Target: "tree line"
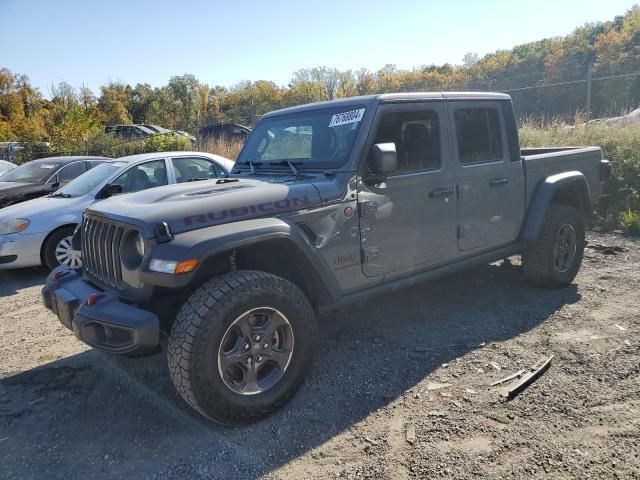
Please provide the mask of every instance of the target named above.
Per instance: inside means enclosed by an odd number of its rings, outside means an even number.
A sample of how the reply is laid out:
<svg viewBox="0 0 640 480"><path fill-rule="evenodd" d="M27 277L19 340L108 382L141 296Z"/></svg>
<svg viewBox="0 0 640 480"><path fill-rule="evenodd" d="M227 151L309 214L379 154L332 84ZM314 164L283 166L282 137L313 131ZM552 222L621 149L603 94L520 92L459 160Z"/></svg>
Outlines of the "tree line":
<svg viewBox="0 0 640 480"><path fill-rule="evenodd" d="M31 85L27 75L13 73L5 68L0 68L0 141L50 142L54 149L60 151L77 150L109 124L132 123L158 124L166 128L197 133L198 126L221 121L252 124L266 111L310 102L375 93L418 91L477 90L505 91L511 94L520 118L555 117L565 118L587 108L590 116L602 116L640 106L640 6L636 6L609 22L586 24L568 36L546 39L491 53L481 58L475 53L466 54L461 65L426 65L404 71L389 64L375 72L364 69L342 71L328 67L302 69L295 72L287 86L280 86L271 81L243 81L231 87L209 86L190 74L171 77L165 86L153 87L147 83L129 84L114 81L102 86L97 93L85 87L77 88L64 81L51 87L49 100Z"/></svg>

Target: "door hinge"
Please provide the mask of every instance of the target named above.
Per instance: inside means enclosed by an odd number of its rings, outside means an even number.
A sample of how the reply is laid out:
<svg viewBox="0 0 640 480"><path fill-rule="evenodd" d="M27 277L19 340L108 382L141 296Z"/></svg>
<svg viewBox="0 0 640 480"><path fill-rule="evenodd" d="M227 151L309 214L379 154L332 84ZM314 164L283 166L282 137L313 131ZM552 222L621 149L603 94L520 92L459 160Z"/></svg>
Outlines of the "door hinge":
<svg viewBox="0 0 640 480"><path fill-rule="evenodd" d="M358 203L358 209L359 215L360 217L364 217L371 214L375 214L377 211L377 202L373 201L364 201L366 202L362 202Z"/></svg>
<svg viewBox="0 0 640 480"><path fill-rule="evenodd" d="M362 249L362 263L366 263L375 258L379 256L379 248L375 246L369 246Z"/></svg>

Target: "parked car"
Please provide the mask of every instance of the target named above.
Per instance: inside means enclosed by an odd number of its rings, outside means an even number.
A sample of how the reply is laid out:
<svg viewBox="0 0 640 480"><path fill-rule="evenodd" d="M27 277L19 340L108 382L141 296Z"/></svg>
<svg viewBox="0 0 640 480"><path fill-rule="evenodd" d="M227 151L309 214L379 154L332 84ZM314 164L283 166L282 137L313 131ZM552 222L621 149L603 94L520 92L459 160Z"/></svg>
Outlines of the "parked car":
<svg viewBox="0 0 640 480"><path fill-rule="evenodd" d="M188 138L192 143L195 142L195 137L184 131L174 131L157 125L149 124L125 124L123 125L110 125L105 127L105 132L112 134L118 138L125 140L133 140L147 138L156 135L176 135Z"/></svg>
<svg viewBox="0 0 640 480"><path fill-rule="evenodd" d="M10 162L2 160L0 160L0 176L17 167L16 166L16 165Z"/></svg>
<svg viewBox="0 0 640 480"><path fill-rule="evenodd" d="M107 157L83 156L67 156L63 157L53 157L30 161L6 173L0 177L0 208L42 196L52 192L91 169L107 160Z"/></svg>
<svg viewBox="0 0 640 480"><path fill-rule="evenodd" d="M117 194L135 192L165 185L227 176L233 165L232 161L212 154L193 152L164 152L129 156L107 161L82 175L50 195L0 210L0 269L8 269L44 265L50 269L62 264L72 268L80 268L82 260L78 250L71 246L71 237L76 227L80 223L84 209L95 202Z"/></svg>
<svg viewBox="0 0 640 480"><path fill-rule="evenodd" d="M231 123L218 123L201 127L198 133L198 138L201 143L210 140L220 141L220 140L244 142L251 132L251 128L239 124Z"/></svg>
<svg viewBox="0 0 640 480"><path fill-rule="evenodd" d="M316 314L469 267L521 254L524 277L534 285L555 289L572 283L580 267L585 243L585 225L601 195L603 182L611 173L599 147L521 149L510 96L493 93L418 93L365 96L290 108L263 116L246 142L229 178L198 184L183 184L111 199L88 208L74 242L82 246L83 274L61 266L49 275L42 293L45 306L57 314L60 322L90 346L115 354L156 353L163 331L168 339L167 354L171 378L186 402L208 418L226 424L247 423L273 412L294 395L310 366L317 341Z"/></svg>

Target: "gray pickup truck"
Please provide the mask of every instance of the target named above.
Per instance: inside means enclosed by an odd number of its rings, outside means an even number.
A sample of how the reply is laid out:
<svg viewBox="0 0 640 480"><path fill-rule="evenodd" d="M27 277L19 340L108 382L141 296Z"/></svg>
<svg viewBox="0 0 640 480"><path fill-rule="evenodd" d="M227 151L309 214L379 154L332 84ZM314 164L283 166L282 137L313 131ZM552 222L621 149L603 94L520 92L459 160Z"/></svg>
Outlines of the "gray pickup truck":
<svg viewBox="0 0 640 480"><path fill-rule="evenodd" d="M43 301L80 340L103 351L134 356L154 353L166 345L171 376L178 391L191 406L210 419L225 424L249 423L274 411L294 395L310 365L316 341L316 314L471 266L521 254L525 279L541 287L562 287L572 282L580 268L585 240L584 225L593 212L611 168L598 147L521 149L511 101L507 95L491 93L416 93L367 96L301 106L266 114L255 127L227 178L163 187L106 200L88 208L73 240L85 259L82 272L60 267L51 273L43 290Z"/></svg>

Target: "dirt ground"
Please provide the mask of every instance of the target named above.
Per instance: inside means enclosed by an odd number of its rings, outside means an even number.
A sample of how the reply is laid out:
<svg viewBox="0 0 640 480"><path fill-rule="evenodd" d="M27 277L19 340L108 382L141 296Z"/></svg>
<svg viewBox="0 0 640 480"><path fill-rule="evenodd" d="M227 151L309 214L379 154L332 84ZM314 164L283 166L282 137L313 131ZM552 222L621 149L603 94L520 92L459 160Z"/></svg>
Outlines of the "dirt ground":
<svg viewBox="0 0 640 480"><path fill-rule="evenodd" d="M573 286L555 291L534 289L525 283L515 257L512 265L496 264L480 267L320 317L318 355L310 376L297 397L275 416L249 427L230 429L216 426L192 413L172 388L163 354L141 359L111 357L85 348L40 305L39 291L45 275L40 269L0 273L0 479L142 478L220 479L379 478L640 478L640 242L619 236L591 233L582 271ZM489 384L553 354L550 369L513 401L500 400L500 389Z"/></svg>

